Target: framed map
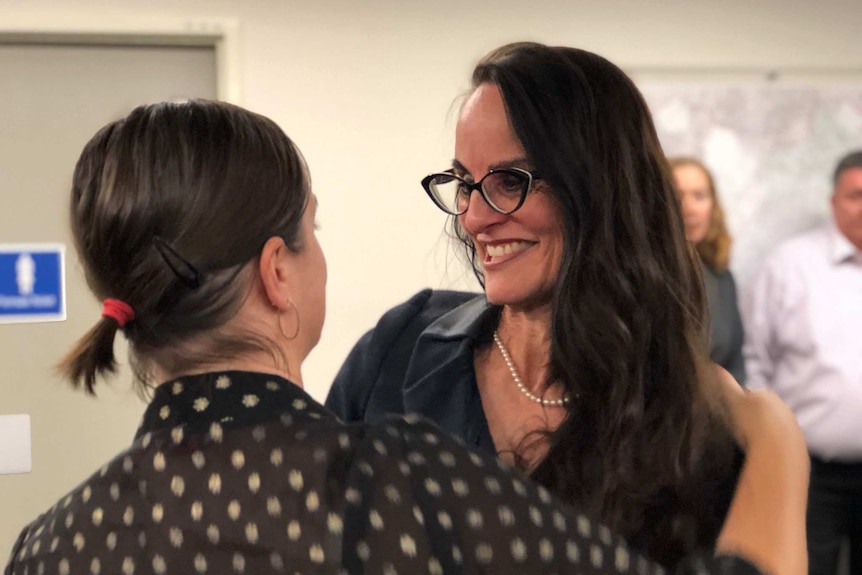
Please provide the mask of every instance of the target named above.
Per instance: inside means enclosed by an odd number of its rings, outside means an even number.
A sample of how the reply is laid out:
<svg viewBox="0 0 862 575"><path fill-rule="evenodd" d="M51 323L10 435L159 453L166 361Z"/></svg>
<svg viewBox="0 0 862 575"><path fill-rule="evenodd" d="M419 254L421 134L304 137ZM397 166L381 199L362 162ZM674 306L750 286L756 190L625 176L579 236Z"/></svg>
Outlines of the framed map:
<svg viewBox="0 0 862 575"><path fill-rule="evenodd" d="M713 172L719 197L725 210L734 245L731 266L739 284L744 287L769 251L787 237L829 221L832 171L838 159L849 151L862 148L862 81L819 82L751 80L730 81L686 80L656 80L634 76L653 114L660 140L667 155L691 155L700 158Z"/></svg>

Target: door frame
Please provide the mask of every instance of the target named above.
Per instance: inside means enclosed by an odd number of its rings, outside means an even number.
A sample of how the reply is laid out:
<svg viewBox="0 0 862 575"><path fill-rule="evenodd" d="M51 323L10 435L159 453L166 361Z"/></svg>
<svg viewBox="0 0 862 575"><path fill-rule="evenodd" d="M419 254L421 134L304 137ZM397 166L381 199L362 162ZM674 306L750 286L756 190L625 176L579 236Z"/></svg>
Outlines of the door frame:
<svg viewBox="0 0 862 575"><path fill-rule="evenodd" d="M198 46L215 48L217 93L217 99L242 105L239 46L240 27L236 20L224 18L128 17L117 17L91 14L85 15L24 15L4 14L0 29L0 44L86 45L91 46L107 45L136 46Z"/></svg>

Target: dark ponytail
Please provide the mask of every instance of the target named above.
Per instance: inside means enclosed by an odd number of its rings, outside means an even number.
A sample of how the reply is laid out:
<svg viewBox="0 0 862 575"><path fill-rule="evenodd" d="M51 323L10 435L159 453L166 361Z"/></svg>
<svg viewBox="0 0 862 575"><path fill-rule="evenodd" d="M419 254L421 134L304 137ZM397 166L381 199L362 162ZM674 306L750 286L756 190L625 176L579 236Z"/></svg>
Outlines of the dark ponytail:
<svg viewBox="0 0 862 575"><path fill-rule="evenodd" d="M94 389L97 378L103 378L109 374L115 373L117 365L114 350L114 345L116 334L120 329L119 324L116 319L109 317L102 317L98 323L79 339L73 348L67 354L58 366L59 372L76 388L83 386L88 394L95 395Z"/></svg>
<svg viewBox="0 0 862 575"><path fill-rule="evenodd" d="M115 371L114 340L120 329L129 342L130 363L140 384L149 385L155 365L172 372L182 372L204 363L233 358L254 349L278 355L277 345L251 333L226 333L220 328L239 311L252 282L252 263L269 237L281 237L291 251L301 251L300 222L310 193L305 163L295 145L272 120L227 103L196 100L180 103L164 103L138 107L126 117L102 128L86 145L74 169L71 203L71 229L88 285L98 299L105 302L106 315L76 345L58 366L73 385L92 393L97 379ZM110 303L134 309L134 322L111 316Z"/></svg>

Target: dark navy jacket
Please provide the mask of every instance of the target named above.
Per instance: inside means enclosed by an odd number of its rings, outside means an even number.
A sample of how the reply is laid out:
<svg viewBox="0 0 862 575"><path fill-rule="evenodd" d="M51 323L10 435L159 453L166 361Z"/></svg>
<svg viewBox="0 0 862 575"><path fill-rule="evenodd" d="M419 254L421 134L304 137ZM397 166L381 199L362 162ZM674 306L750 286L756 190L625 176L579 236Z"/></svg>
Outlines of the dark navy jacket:
<svg viewBox="0 0 862 575"><path fill-rule="evenodd" d="M386 313L374 329L365 334L353 349L336 377L325 404L345 421L381 422L387 413L419 413L434 421L444 430L489 453L496 453L478 392L473 364L473 351L488 322L496 322L500 308L488 304L483 294L426 289Z"/></svg>
<svg viewBox="0 0 862 575"><path fill-rule="evenodd" d="M495 450L479 395L473 362L475 349L490 342L490 335L499 319L500 307L489 304L483 294L448 291L423 290L404 303L388 311L373 329L365 334L353 349L336 377L325 404L343 420L379 423L387 413L418 413L432 420L447 432L492 455ZM744 457L739 450L731 470L720 470L703 485L695 487L705 506L711 510L710 517L702 527L708 540L714 542L729 507ZM646 525L645 530L629 539L634 547L644 550L650 548L651 532ZM665 505L657 500L647 524L662 517Z"/></svg>

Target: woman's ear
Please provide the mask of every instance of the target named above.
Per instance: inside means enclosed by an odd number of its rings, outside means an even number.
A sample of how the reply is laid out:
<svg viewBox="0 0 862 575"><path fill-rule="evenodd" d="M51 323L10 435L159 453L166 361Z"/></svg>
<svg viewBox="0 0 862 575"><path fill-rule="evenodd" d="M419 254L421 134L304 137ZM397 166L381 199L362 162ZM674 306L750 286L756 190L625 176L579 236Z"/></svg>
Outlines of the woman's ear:
<svg viewBox="0 0 862 575"><path fill-rule="evenodd" d="M284 311L289 308L292 295L290 283L288 279L290 275L290 262L289 251L283 239L279 237L272 237L265 244L261 252L259 260L259 271L264 290L269 301L275 308Z"/></svg>

